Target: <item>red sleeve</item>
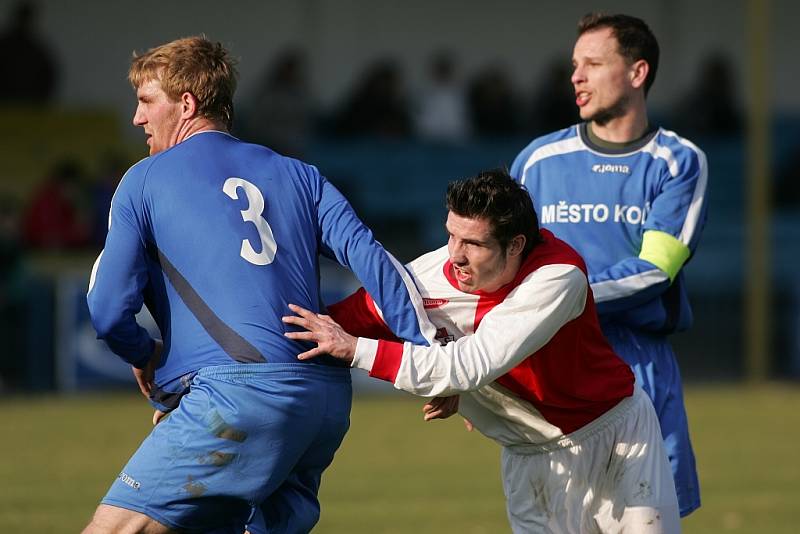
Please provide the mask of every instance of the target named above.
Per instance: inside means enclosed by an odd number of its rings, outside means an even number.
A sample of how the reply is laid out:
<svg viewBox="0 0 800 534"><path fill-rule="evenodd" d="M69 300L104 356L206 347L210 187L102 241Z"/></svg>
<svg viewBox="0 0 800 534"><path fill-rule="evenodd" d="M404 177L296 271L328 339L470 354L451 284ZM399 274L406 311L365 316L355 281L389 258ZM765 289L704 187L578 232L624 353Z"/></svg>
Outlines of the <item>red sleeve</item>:
<svg viewBox="0 0 800 534"><path fill-rule="evenodd" d="M343 300L328 307L328 313L345 331L354 336L382 340L399 341L385 323L378 312L372 299L363 287Z"/></svg>

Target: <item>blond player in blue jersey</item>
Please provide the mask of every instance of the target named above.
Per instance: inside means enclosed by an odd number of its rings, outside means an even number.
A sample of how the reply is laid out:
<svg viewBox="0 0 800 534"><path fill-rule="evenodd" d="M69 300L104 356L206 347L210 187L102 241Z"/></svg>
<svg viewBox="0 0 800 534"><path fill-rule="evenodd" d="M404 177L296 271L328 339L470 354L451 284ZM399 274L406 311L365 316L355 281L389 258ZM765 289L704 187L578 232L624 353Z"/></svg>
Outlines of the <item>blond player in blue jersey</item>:
<svg viewBox="0 0 800 534"><path fill-rule="evenodd" d="M286 338L282 318L290 301L320 310L319 255L324 255L350 268L377 297L395 334L426 343L419 319L423 316L422 302L408 274L379 244L338 191L314 167L230 136L236 79L233 61L223 46L198 36L169 42L134 58L129 75L139 100L133 122L144 130L151 154L126 172L113 198L108 237L93 269L87 299L94 327L111 349L131 366L141 389L156 408L172 414L156 426L123 468L102 501L85 533L241 532L254 509L259 511L271 533L302 533L311 531L321 514L317 494L322 476L349 427L351 388L349 369L330 358L298 363L295 355L309 346ZM136 323L135 315L145 303L161 331L163 346Z"/></svg>
<svg viewBox="0 0 800 534"><path fill-rule="evenodd" d="M585 259L603 331L617 353L632 366L639 384L648 393L656 409L672 467L682 517L700 506L699 489L677 362L666 336L689 327L692 320L682 269L697 247L706 216L707 165L704 153L686 139L649 123L645 97L655 78L660 50L652 32L641 19L625 15L589 14L579 22L578 37L574 47L572 85L583 122L534 140L515 159L510 173L529 190L543 226L574 247Z"/></svg>

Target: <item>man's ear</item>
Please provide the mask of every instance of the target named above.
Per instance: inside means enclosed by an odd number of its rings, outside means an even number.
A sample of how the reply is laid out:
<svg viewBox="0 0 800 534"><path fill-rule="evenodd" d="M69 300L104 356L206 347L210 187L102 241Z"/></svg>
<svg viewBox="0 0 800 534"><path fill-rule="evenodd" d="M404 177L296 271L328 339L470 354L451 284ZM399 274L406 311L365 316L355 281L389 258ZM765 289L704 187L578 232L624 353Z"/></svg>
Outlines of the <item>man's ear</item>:
<svg viewBox="0 0 800 534"><path fill-rule="evenodd" d="M198 107L198 102L195 96L187 91L180 96L181 112L181 118L187 120L195 117L197 113Z"/></svg>
<svg viewBox="0 0 800 534"><path fill-rule="evenodd" d="M630 68L630 78L632 86L637 89L644 86L649 72L649 65L646 60L640 59L632 64Z"/></svg>
<svg viewBox="0 0 800 534"><path fill-rule="evenodd" d="M524 249L526 242L526 236L520 234L511 239L507 248L507 256L512 257L520 255Z"/></svg>

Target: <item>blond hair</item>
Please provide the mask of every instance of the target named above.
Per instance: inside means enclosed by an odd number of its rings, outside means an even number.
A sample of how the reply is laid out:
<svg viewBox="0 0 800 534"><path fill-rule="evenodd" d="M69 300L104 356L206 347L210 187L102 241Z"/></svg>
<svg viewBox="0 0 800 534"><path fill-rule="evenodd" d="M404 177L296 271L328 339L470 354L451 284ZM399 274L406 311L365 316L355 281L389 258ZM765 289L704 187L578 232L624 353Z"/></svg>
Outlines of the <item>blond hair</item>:
<svg viewBox="0 0 800 534"><path fill-rule="evenodd" d="M190 92L198 101L198 114L210 119L223 122L230 130L233 122L233 95L236 89L237 77L235 62L221 43L210 41L203 36L194 36L176 40L151 49L140 55L134 54L128 77L135 90L150 80L159 80L162 89L171 100L177 101L184 92Z"/></svg>

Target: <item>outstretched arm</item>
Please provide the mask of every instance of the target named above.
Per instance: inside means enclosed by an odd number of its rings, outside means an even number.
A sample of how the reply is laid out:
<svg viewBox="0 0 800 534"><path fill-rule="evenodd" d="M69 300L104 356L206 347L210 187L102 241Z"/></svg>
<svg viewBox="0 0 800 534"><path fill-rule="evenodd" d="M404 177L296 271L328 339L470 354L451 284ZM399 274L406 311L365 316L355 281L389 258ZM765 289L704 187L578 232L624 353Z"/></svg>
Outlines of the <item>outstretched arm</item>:
<svg viewBox="0 0 800 534"><path fill-rule="evenodd" d="M498 378L545 345L562 326L580 315L585 307L588 287L586 277L578 268L570 265L550 265L533 272L498 305L486 314L474 335L463 337L445 346L425 346L349 336L332 319L292 306L298 317L285 317L284 322L306 328L308 332L286 332L287 337L317 342L318 347L302 354L302 359L312 358L325 353L370 372L371 376L392 382L396 388L425 397L447 396L478 389Z"/></svg>

